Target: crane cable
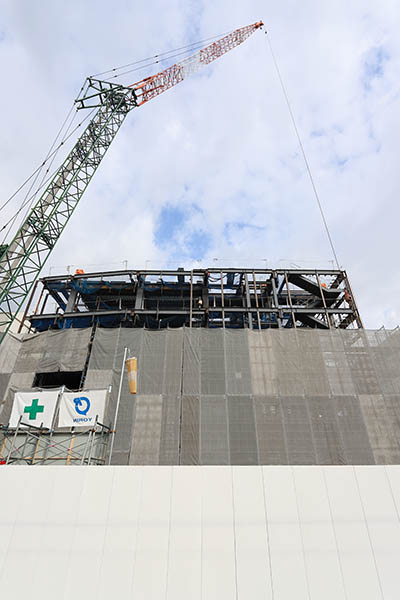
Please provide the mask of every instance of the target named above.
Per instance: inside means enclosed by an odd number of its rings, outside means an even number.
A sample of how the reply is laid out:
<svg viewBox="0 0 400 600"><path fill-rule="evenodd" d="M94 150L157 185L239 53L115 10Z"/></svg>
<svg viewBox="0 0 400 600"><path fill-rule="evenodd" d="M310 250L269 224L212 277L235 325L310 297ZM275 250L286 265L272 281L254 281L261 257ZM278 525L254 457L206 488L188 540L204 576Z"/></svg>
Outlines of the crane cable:
<svg viewBox="0 0 400 600"><path fill-rule="evenodd" d="M72 125L72 123L76 116L76 112L62 140L54 150L48 154L46 158L41 164L10 197L0 208L0 211L4 209L7 204L14 198L33 177L35 177L35 179L27 193L20 207L14 215L0 228L0 232L7 228L11 224L2 242L3 244L16 218L30 201L32 204L37 194L53 177L59 167L46 179L43 178L39 186L32 195L28 197L30 192L38 178L45 164L51 159L50 165L44 176L45 177L49 170L59 150L65 143L93 114L97 109L95 108L89 112L82 121L78 123L74 129L68 134L68 131ZM70 111L62 127L63 128L71 113Z"/></svg>
<svg viewBox="0 0 400 600"><path fill-rule="evenodd" d="M8 225L10 226L4 236L3 243L8 236L15 221L18 215L28 203L28 207L22 220L26 220L25 219L36 198L38 193L42 186L47 173L48 174L60 148L63 144L75 118L76 113L72 118L61 140L61 142L53 153L53 150L63 130L70 118L74 108L73 104L67 115L48 152L44 161L38 169L34 178L29 188L26 193L19 210L15 214L1 229L1 232ZM30 195L36 184L45 165L50 158L50 154L52 157L50 163L45 171L41 181L31 196Z"/></svg>
<svg viewBox="0 0 400 600"><path fill-rule="evenodd" d="M36 199L39 192L44 185L45 180L54 162L61 147L64 143L69 132L76 117L77 111L73 115L60 143L52 154L52 151L63 129L70 118L74 108L74 104L70 110L51 147L46 157L45 162L47 162L51 153L52 155L50 162L44 173L42 178L39 184L32 194L31 193L43 169L43 164L37 174L25 195L25 197L20 208L14 216L9 221L9 227L5 235L4 240L7 238L16 219L19 213L27 206L27 208L22 218L22 222L24 222ZM52 179L59 167L51 175L50 179Z"/></svg>
<svg viewBox="0 0 400 600"><path fill-rule="evenodd" d="M336 265L338 270L341 270L331 234L328 225L317 189L314 180L299 132L291 105L288 96L275 55L273 51L270 39L266 31L265 32L275 68L280 82L285 99L296 135L311 183L324 226L329 242Z"/></svg>
<svg viewBox="0 0 400 600"><path fill-rule="evenodd" d="M73 105L70 110L53 143L45 159L8 199L0 206L0 211L4 209L9 203L25 186L31 179L37 175L49 160L51 158L56 155L60 148L87 119L93 112L93 111L82 120L68 136L65 135L59 145L52 151L53 147L60 135L74 107ZM3 226L0 231L5 228ZM70 128L71 124L67 127ZM76 115L72 118L74 119Z"/></svg>
<svg viewBox="0 0 400 600"><path fill-rule="evenodd" d="M113 72L133 66L146 62L151 61L148 66L156 63L161 61L156 59L163 57L167 57L164 59L160 59L163 60L168 59L173 57L167 55L175 53L182 50L187 50L184 53L188 52L193 50L193 46L197 46L206 42L214 40L229 34L234 30L230 30L232 31L227 32L188 44L162 53L156 54L150 57L135 61L101 72L95 74L90 77L97 77Z"/></svg>
<svg viewBox="0 0 400 600"><path fill-rule="evenodd" d="M182 56L189 54L195 50L203 48L203 43L199 43L195 45L188 50L182 52L178 52L160 60L155 60L150 63L125 71L116 75L113 75L105 79L105 82L115 78L121 77L128 74L154 65L169 60Z"/></svg>

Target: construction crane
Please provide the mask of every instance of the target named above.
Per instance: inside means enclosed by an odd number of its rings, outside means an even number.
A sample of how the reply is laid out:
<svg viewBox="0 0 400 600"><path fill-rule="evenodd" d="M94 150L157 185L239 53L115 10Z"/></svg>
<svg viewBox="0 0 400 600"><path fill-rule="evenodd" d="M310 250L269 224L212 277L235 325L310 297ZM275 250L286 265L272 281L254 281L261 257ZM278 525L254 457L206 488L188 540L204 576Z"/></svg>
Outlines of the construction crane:
<svg viewBox="0 0 400 600"><path fill-rule="evenodd" d="M154 75L127 86L96 79L92 77L87 78L82 96L75 101L78 109L98 109L62 164L57 170L44 192L30 211L10 243L0 247L0 343L20 310L39 274L111 143L129 112L159 95L245 41L250 35L263 26L261 21L231 32L205 47L195 54Z"/></svg>

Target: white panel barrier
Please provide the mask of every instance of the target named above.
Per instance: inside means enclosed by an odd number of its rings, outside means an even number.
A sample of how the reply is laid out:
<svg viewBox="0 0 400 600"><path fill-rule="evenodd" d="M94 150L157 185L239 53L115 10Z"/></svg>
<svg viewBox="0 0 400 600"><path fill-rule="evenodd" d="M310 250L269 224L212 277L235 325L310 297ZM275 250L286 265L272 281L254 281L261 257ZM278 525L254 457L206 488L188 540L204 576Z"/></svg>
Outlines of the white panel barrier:
<svg viewBox="0 0 400 600"><path fill-rule="evenodd" d="M45 469L19 467L0 467L0 587L2 597L14 600L68 598L83 600L90 598L198 599L239 600L278 599L397 600L400 580L400 466L287 467L252 466L236 467L86 467L71 469L50 466Z"/></svg>

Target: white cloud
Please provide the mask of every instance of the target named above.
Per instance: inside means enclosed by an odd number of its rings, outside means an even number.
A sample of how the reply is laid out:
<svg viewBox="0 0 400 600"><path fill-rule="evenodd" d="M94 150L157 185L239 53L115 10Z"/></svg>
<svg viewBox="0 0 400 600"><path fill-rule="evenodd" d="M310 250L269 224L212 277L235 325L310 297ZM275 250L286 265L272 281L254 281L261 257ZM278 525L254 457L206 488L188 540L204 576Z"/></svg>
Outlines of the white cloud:
<svg viewBox="0 0 400 600"><path fill-rule="evenodd" d="M347 269L367 327L392 326L399 324L400 304L397 276L399 196L398 159L400 41L398 35L400 16L397 2L338 1L334 3L312 1L246 2L223 0L215 2L175 0L138 3L78 2L11 0L4 2L0 26L0 56L4 90L0 100L3 130L0 161L3 199L7 198L42 160L86 75L148 56L258 20L265 20L342 265ZM263 32L257 32L245 43L195 76L130 114L99 169L50 259L49 265L122 263L126 258L132 267L167 263L182 248L182 262L198 259L190 243L203 231L211 237L201 262L211 264L215 257L239 264L252 261L259 267L266 258L270 267L284 258L304 266L325 267L332 256ZM179 207L188 215L177 242L161 247L154 238L165 206ZM132 74L132 82L148 74L140 71ZM202 211L190 210L196 204Z"/></svg>

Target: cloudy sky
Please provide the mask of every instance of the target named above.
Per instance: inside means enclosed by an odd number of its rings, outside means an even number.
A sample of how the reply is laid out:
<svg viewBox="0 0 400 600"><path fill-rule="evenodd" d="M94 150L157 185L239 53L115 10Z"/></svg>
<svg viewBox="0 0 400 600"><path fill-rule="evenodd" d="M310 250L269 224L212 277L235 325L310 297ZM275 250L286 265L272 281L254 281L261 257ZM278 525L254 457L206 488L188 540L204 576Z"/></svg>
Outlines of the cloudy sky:
<svg viewBox="0 0 400 600"><path fill-rule="evenodd" d="M399 128L400 6L397 0L272 1L242 0L151 0L145 2L89 0L0 0L0 61L2 70L0 167L2 204L43 160L84 80L89 75L163 52L261 20L266 24L342 267L347 269L366 327L395 327L400 323L399 222ZM290 265L311 268L332 266L332 254L264 33L256 32L249 40L190 79L129 114L45 268L44 274L64 273L68 264L88 270L122 268L125 260L130 267L227 266L281 267ZM150 68L125 76L126 85L157 71ZM21 195L0 214L0 223L18 208Z"/></svg>

